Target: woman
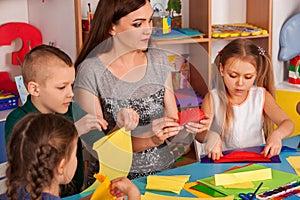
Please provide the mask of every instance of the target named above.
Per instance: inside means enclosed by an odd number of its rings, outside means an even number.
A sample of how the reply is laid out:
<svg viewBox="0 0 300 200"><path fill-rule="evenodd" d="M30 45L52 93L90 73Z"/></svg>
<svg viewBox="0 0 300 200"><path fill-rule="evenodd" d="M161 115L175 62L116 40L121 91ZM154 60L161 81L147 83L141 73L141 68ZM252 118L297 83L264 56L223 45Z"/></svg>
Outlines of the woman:
<svg viewBox="0 0 300 200"><path fill-rule="evenodd" d="M171 75L171 68L165 54L160 50L148 47L152 30L152 18L153 10L148 0L101 0L98 4L88 40L84 45L75 65L77 72L74 88L75 99L87 112L92 113L106 120L110 131L124 127L132 132L132 140L134 155L129 177L130 179L155 173L170 168L174 166L174 159L165 141L176 135L180 129L177 119L177 109L172 86Z"/></svg>

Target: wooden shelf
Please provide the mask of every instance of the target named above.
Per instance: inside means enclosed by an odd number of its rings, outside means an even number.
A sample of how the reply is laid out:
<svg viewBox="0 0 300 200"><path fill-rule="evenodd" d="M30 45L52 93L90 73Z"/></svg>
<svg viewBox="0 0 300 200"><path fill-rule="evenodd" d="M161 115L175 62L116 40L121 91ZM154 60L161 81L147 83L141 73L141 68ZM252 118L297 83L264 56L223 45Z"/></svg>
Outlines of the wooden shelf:
<svg viewBox="0 0 300 200"><path fill-rule="evenodd" d="M229 41L237 38L238 37L218 38L212 38L212 16L216 15L212 11L212 1L230 1L228 0L189 0L188 16L189 18L189 28L198 30L206 36L204 38L170 39L153 39L153 42L157 45L181 45L185 44L189 45L190 61L195 67L191 69L191 79L190 81L193 88L198 92L203 86L203 82L199 82L200 79L205 81L210 89L211 79L212 47L215 42L223 40ZM268 31L268 34L264 35L241 37L253 40L258 45L264 48L271 56L272 42L272 0L246 0L246 11L245 16L246 22L240 22L254 25ZM77 33L77 41L78 53L81 48L83 37L82 39L81 20L81 0L74 0L75 4L75 10ZM199 47L192 44L199 44L202 48L199 52Z"/></svg>
<svg viewBox="0 0 300 200"><path fill-rule="evenodd" d="M185 44L196 43L200 43L209 42L209 39L207 38L188 38L186 39L163 39L165 40L161 39L153 39L153 42L158 45L166 45L173 44L171 45L176 44L174 45L179 44Z"/></svg>
<svg viewBox="0 0 300 200"><path fill-rule="evenodd" d="M268 34L263 34L265 35L250 36L236 37L232 37L218 38L214 38L210 39L213 41L226 40L233 40L238 38L242 38L247 39L245 38L249 39L262 38L268 38L271 36Z"/></svg>

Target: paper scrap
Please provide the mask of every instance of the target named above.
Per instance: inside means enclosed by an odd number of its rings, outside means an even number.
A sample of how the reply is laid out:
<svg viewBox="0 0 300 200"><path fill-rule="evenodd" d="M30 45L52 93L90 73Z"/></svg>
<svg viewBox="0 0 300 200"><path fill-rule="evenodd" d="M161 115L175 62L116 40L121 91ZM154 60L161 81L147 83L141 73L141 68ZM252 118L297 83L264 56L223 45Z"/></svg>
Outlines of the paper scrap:
<svg viewBox="0 0 300 200"><path fill-rule="evenodd" d="M180 192L183 188L185 183L189 180L190 176L191 175L164 176L155 175L151 175L147 177L147 182L146 189L150 190L167 191L179 194Z"/></svg>
<svg viewBox="0 0 300 200"><path fill-rule="evenodd" d="M197 182L189 182L184 185L184 189L190 193L198 197L204 198L208 198L213 197L203 192L196 190L193 188L192 187L200 183Z"/></svg>
<svg viewBox="0 0 300 200"><path fill-rule="evenodd" d="M143 195L141 195L141 200L173 200L195 200L199 199L204 200L233 200L234 198L234 196L233 195L224 197L211 198L200 198L190 197L192 198L187 197L169 196L161 195L148 192L144 192L146 193Z"/></svg>
<svg viewBox="0 0 300 200"><path fill-rule="evenodd" d="M234 173L219 174L215 174L215 182L216 186L223 185L227 185L240 183L252 181L256 181L263 180L272 179L272 173L271 168L268 168L264 169L250 171Z"/></svg>
<svg viewBox="0 0 300 200"><path fill-rule="evenodd" d="M111 183L108 177L100 174L95 174L94 177L101 183L97 188L93 194L91 198L91 200L103 199L108 200L114 200L117 198L113 196L112 196L110 192Z"/></svg>
<svg viewBox="0 0 300 200"><path fill-rule="evenodd" d="M300 177L300 156L290 156L287 158L286 159L293 168L298 176Z"/></svg>

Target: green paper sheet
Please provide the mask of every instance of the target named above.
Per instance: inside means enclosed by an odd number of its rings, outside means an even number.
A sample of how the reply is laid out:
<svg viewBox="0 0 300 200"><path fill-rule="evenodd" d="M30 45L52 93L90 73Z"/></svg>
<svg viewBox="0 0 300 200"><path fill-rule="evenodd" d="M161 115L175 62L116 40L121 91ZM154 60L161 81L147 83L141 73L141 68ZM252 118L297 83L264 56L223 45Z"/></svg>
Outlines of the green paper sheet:
<svg viewBox="0 0 300 200"><path fill-rule="evenodd" d="M227 196L223 194L218 191L213 189L206 186L202 183L200 183L196 185L191 187L192 188L196 189L197 190L207 194L213 197L222 197Z"/></svg>
<svg viewBox="0 0 300 200"><path fill-rule="evenodd" d="M273 169L272 170L272 179L268 180L260 181L254 181L253 184L255 185L255 189L261 183L259 182L263 182L263 187L257 192L258 194L268 190L273 189L286 184L290 183L290 182L298 180L300 178L295 174L293 174ZM214 176L212 176L197 181L207 185L212 188L220 192L221 193L228 195L234 195L236 200L237 199L241 199L237 195L242 192L244 193L253 192L255 191L252 189L236 189L228 188L226 189L222 186L216 186L213 184L214 180ZM229 171L230 172L223 172L226 173L231 173L244 172L254 170L264 169L268 167L266 167L258 164L254 164L245 167Z"/></svg>

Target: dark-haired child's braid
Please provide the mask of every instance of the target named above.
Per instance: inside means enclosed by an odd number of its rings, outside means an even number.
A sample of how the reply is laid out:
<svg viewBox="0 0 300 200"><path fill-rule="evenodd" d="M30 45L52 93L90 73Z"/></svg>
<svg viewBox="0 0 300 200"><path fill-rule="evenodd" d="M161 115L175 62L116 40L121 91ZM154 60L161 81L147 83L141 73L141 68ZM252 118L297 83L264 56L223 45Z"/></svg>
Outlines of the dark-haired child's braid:
<svg viewBox="0 0 300 200"><path fill-rule="evenodd" d="M48 144L44 145L43 145L36 149L36 158L32 163L32 164L29 169L29 173L27 174L26 178L30 187L32 191L31 196L33 200L37 199L41 196L43 189L43 188L48 187L52 180L54 176L53 171L54 167L55 169L54 163L56 163L55 159L57 155L57 150Z"/></svg>

